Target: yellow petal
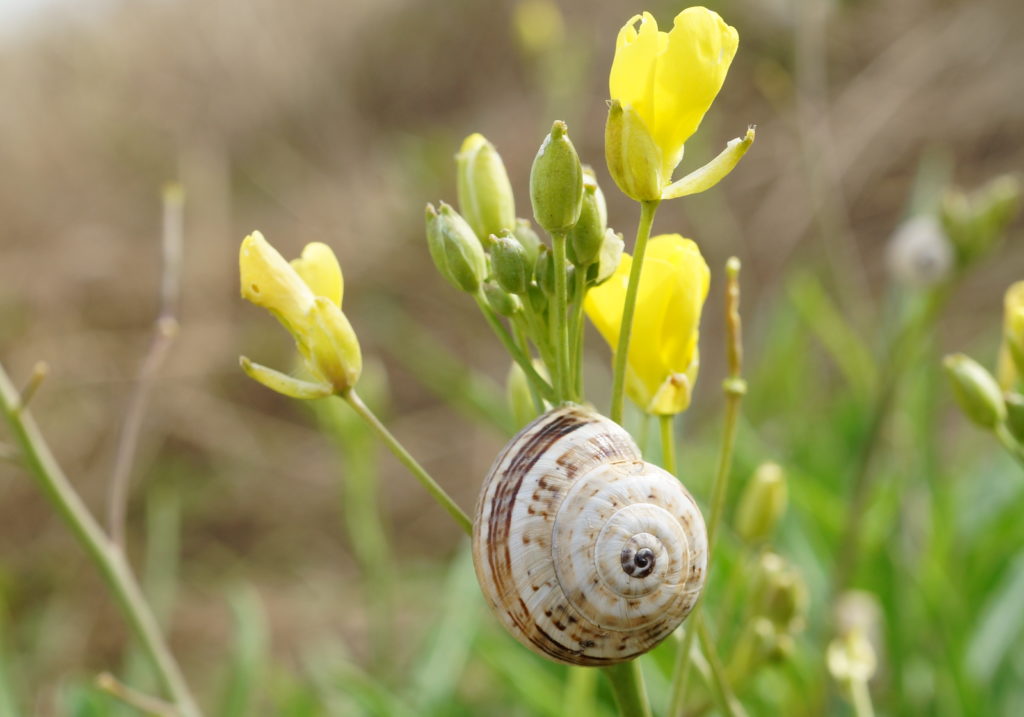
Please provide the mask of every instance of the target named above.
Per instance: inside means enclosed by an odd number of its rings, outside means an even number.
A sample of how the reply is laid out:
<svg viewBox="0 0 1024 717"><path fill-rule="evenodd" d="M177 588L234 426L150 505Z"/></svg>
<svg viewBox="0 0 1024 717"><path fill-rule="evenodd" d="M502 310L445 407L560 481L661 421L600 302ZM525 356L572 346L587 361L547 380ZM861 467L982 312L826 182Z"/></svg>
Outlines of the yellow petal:
<svg viewBox="0 0 1024 717"><path fill-rule="evenodd" d="M302 252L301 257L291 261L291 265L312 291L314 295L324 297L341 307L343 294L343 278L340 266L334 253L328 245L318 242L314 242L306 245Z"/></svg>
<svg viewBox="0 0 1024 717"><path fill-rule="evenodd" d="M691 195L705 191L715 185L733 170L755 139L755 128L751 126L744 137L731 140L723 151L708 163L665 188L662 193L661 199L668 199Z"/></svg>
<svg viewBox="0 0 1024 717"><path fill-rule="evenodd" d="M325 397L334 394L334 389L329 383L305 381L253 362L243 355L240 359L241 367L250 378L277 392L292 398L306 400Z"/></svg>
<svg viewBox="0 0 1024 717"><path fill-rule="evenodd" d="M258 231L246 237L241 244L239 259L242 297L273 312L293 335L301 331L307 322L307 315L314 305L314 294L288 262L265 239Z"/></svg>
<svg viewBox="0 0 1024 717"><path fill-rule="evenodd" d="M631 398L648 412L669 413L684 410L689 403L689 393L696 378L697 332L702 306L707 295L710 273L695 243L678 235L663 235L650 239L640 280L627 365L626 388ZM590 290L585 301L585 310L593 323L614 351L617 345L624 302L632 259L624 254L622 263L609 281Z"/></svg>
<svg viewBox="0 0 1024 717"><path fill-rule="evenodd" d="M738 46L738 32L726 24L718 14L703 7L691 7L678 14L668 35L667 47L657 62L653 89L654 121L649 126L658 145L662 148L669 176L682 157L682 149L685 142L697 129L704 115L719 92Z"/></svg>
<svg viewBox="0 0 1024 717"><path fill-rule="evenodd" d="M648 11L641 16L633 16L621 29L617 38L616 49L609 77L610 97L633 109L650 126L653 118L655 71L659 54L667 43L666 33L659 33L656 20Z"/></svg>
<svg viewBox="0 0 1024 717"><path fill-rule="evenodd" d="M307 350L303 352L310 368L340 392L354 386L361 373L362 366L361 351L355 332L345 316L337 305L325 297L316 297L313 309L310 314L310 327L303 337Z"/></svg>

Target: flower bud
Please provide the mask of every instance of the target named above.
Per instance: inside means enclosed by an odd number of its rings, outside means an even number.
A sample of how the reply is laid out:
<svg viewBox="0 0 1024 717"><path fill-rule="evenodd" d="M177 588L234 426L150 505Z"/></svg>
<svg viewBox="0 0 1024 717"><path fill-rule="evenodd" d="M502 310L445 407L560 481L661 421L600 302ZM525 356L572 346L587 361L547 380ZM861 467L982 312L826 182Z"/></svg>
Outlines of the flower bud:
<svg viewBox="0 0 1024 717"><path fill-rule="evenodd" d="M591 279L591 285L596 286L603 283L613 276L621 261L624 249L624 240L621 234L616 232L609 227L605 232L597 263L592 266L588 275Z"/></svg>
<svg viewBox="0 0 1024 717"><path fill-rule="evenodd" d="M785 510L787 501L787 487L785 475L781 467L775 463L765 462L757 468L741 495L736 515L736 531L746 543L755 544L768 540L774 531Z"/></svg>
<svg viewBox="0 0 1024 717"><path fill-rule="evenodd" d="M555 263L552 252L546 246L541 248L536 267L535 272L537 282L545 295L549 297L553 296L555 291ZM566 268L566 278L567 284L571 284L576 270L574 266L568 265Z"/></svg>
<svg viewBox="0 0 1024 717"><path fill-rule="evenodd" d="M567 133L566 123L557 120L541 146L532 166L530 178L530 192L534 215L538 224L552 235L566 233L578 222L581 213L583 196L583 179L581 162Z"/></svg>
<svg viewBox="0 0 1024 717"><path fill-rule="evenodd" d="M840 686L847 690L854 684L867 682L874 674L877 664L877 660L874 649L862 630L854 629L831 641L827 650L827 666L830 673Z"/></svg>
<svg viewBox="0 0 1024 717"><path fill-rule="evenodd" d="M779 555L769 552L762 556L757 566L753 587L754 598L759 606L757 613L771 620L781 632L795 632L802 628L807 608L807 590L801 575Z"/></svg>
<svg viewBox="0 0 1024 717"><path fill-rule="evenodd" d="M525 293L532 276L532 267L524 247L513 235L506 231L500 235L491 237L490 257L494 277L502 288L509 293L521 295Z"/></svg>
<svg viewBox="0 0 1024 717"><path fill-rule="evenodd" d="M1020 202L1021 188L1019 180L1014 175L1003 175L996 178L970 195L955 189L949 191L943 199L940 214L943 225L955 247L960 266L964 268L991 251L999 242L1016 213Z"/></svg>
<svg viewBox="0 0 1024 717"><path fill-rule="evenodd" d="M617 99L610 102L605 137L606 161L612 178L623 193L637 201L661 200L663 187L663 160L662 153L642 120L631 107L625 107Z"/></svg>
<svg viewBox="0 0 1024 717"><path fill-rule="evenodd" d="M311 315L311 327L298 344L309 364L338 392L342 392L354 386L360 375L362 368L361 351L354 331L339 306L326 297L317 296Z"/></svg>
<svg viewBox="0 0 1024 717"><path fill-rule="evenodd" d="M587 167L584 171L584 194L582 207L579 219L568 235L568 253L570 261L577 267L585 267L597 261L603 244L607 218L607 211L604 197L597 183L592 170Z"/></svg>
<svg viewBox="0 0 1024 717"><path fill-rule="evenodd" d="M480 240L486 244L490 235L514 229L516 221L514 199L510 181L501 158L494 146L479 133L475 133L465 139L459 152L456 156L457 168L457 192L460 211Z"/></svg>
<svg viewBox="0 0 1024 717"><path fill-rule="evenodd" d="M920 215L903 222L890 239L886 251L887 264L890 272L896 280L911 287L924 288L934 285L949 277L954 261L954 249L938 220L933 215Z"/></svg>
<svg viewBox="0 0 1024 717"><path fill-rule="evenodd" d="M531 223L527 220L519 217L516 221L516 226L513 233L523 247L526 252L529 263L531 266L536 263L542 244L541 240L533 229Z"/></svg>
<svg viewBox="0 0 1024 717"><path fill-rule="evenodd" d="M971 358L963 354L954 354L946 357L943 362L944 366L951 381L956 399L964 413L974 422L980 426L991 429L1006 419L1006 410L1002 395L998 384L987 370Z"/></svg>
<svg viewBox="0 0 1024 717"><path fill-rule="evenodd" d="M495 283L489 282L483 283L483 291L485 299L490 307L500 315L509 317L517 313L522 310L522 302L517 295L508 293Z"/></svg>
<svg viewBox="0 0 1024 717"><path fill-rule="evenodd" d="M1006 422L1007 427L1015 439L1022 444L1024 444L1024 395L1016 393L1010 393L1005 396Z"/></svg>
<svg viewBox="0 0 1024 717"><path fill-rule="evenodd" d="M486 256L480 243L469 224L447 204L441 201L439 213L432 205L428 204L426 210L426 220L428 247L433 261L442 275L457 288L468 293L476 293L487 272Z"/></svg>

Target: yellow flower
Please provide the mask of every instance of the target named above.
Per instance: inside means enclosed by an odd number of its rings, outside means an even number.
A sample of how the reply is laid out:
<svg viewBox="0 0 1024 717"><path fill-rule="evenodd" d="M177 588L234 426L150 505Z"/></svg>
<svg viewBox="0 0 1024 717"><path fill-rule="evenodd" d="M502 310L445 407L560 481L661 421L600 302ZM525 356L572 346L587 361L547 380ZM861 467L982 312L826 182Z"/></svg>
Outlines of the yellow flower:
<svg viewBox="0 0 1024 717"><path fill-rule="evenodd" d="M702 307L708 291L710 272L696 244L676 234L654 237L649 241L639 283L632 338L627 358L626 393L649 414L670 415L686 410L689 404L699 365L698 328ZM632 258L626 253L609 281L588 291L584 307L588 316L613 350L617 346Z"/></svg>
<svg viewBox="0 0 1024 717"><path fill-rule="evenodd" d="M245 237L240 250L241 297L274 314L292 335L314 381L305 381L262 366L242 357L242 367L251 377L276 391L297 398L315 398L346 390L354 385L361 372L361 353L355 333L341 309L343 278L336 257L327 245L320 243L307 244L300 257L289 264L264 238L259 231Z"/></svg>
<svg viewBox="0 0 1024 717"><path fill-rule="evenodd" d="M619 32L609 79L611 104L606 132L606 156L611 174L624 193L639 201L667 199L703 191L714 185L734 167L755 138L751 127L744 139L734 139L721 154L707 165L676 183L671 185L672 174L683 158L684 144L694 133L721 88L738 45L738 33L717 14L702 7L691 7L676 15L671 32L660 32L654 17L648 12L632 17Z"/></svg>
<svg viewBox="0 0 1024 717"><path fill-rule="evenodd" d="M999 360L998 374L1002 388L1008 391L1014 390L1024 374L1024 281L1018 281L1009 287L1004 297L1004 316L1003 339Z"/></svg>

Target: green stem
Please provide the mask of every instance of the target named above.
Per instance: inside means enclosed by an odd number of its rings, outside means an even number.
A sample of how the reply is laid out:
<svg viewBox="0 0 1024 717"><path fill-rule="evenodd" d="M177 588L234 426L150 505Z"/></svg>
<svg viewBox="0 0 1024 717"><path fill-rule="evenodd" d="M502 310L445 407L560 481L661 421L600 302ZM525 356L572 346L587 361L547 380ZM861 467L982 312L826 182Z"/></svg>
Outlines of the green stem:
<svg viewBox="0 0 1024 717"><path fill-rule="evenodd" d="M1005 423L1001 423L995 427L995 433L998 439L1008 453L1018 461L1024 467L1024 446L1021 445L1010 432Z"/></svg>
<svg viewBox="0 0 1024 717"><path fill-rule="evenodd" d="M488 304L481 293L476 293L474 297L485 318L506 349L512 357L520 366L530 381L534 384L544 397L554 401L555 393L551 385L538 374L527 355L522 352L511 335Z"/></svg>
<svg viewBox="0 0 1024 717"><path fill-rule="evenodd" d="M468 536L472 534L472 522L456 503L390 432L362 400L351 387L340 395L373 430L395 456L420 482L430 494L456 521Z"/></svg>
<svg viewBox="0 0 1024 717"><path fill-rule="evenodd" d="M581 401L584 395L584 389L582 365L583 351L584 319L584 304L586 293L586 280L585 276L586 270L578 268L574 275L574 293L575 301L573 313L573 319L571 341L573 348L573 366L575 374L574 382L576 400Z"/></svg>
<svg viewBox="0 0 1024 717"><path fill-rule="evenodd" d="M874 717L874 711L869 689L865 680L856 680L850 686L852 705L856 717Z"/></svg>
<svg viewBox="0 0 1024 717"><path fill-rule="evenodd" d="M530 349L528 333L524 326L525 321L520 314L513 322L513 330L518 345L523 354L530 359ZM534 381L528 379L527 384L537 416L544 412L544 403L539 391Z"/></svg>
<svg viewBox="0 0 1024 717"><path fill-rule="evenodd" d="M639 283L646 246L656 210L659 204L659 200L641 201L641 214L638 226L631 268L620 327L618 344L615 352L613 368L612 400L610 414L611 419L621 424L623 419L625 373Z"/></svg>
<svg viewBox="0 0 1024 717"><path fill-rule="evenodd" d="M569 338L567 315L567 292L566 273L567 261L566 234L552 234L555 287L554 286L554 309L552 319L555 342L557 366L555 383L559 402L570 399L574 382L570 375Z"/></svg>
<svg viewBox="0 0 1024 717"><path fill-rule="evenodd" d="M727 263L726 309L727 351L729 375L722 383L726 399L723 433L716 473L713 482L709 519L707 523L708 543L707 574L711 570L717 533L726 500L741 400L746 391L746 384L742 377L742 335L739 308L739 262L733 257ZM669 715L679 715L683 713L689 670L690 653L696 630L692 628L685 631L682 649L678 654L673 675ZM703 602L701 599L695 606L689 618L691 623L699 621Z"/></svg>
<svg viewBox="0 0 1024 717"><path fill-rule="evenodd" d="M640 669L639 660L634 659L629 661L601 668L610 681L613 691L616 704L619 710L620 717L651 717L651 710L644 685L642 673Z"/></svg>
<svg viewBox="0 0 1024 717"><path fill-rule="evenodd" d="M675 444L673 431L674 415L668 414L659 416L662 451L662 465L664 469L673 475L676 475L676 467Z"/></svg>
<svg viewBox="0 0 1024 717"><path fill-rule="evenodd" d="M707 627L706 621L699 615L696 621L696 632L698 633L703 651L709 664L715 693L723 713L732 717L746 714L729 686L724 669L715 650L714 642Z"/></svg>
<svg viewBox="0 0 1024 717"><path fill-rule="evenodd" d="M5 417L29 470L40 488L95 563L148 656L162 684L182 717L199 717L201 713L193 698L180 669L166 643L153 614L123 553L110 541L73 487L54 457L34 420L23 407L20 396L0 364L0 399Z"/></svg>

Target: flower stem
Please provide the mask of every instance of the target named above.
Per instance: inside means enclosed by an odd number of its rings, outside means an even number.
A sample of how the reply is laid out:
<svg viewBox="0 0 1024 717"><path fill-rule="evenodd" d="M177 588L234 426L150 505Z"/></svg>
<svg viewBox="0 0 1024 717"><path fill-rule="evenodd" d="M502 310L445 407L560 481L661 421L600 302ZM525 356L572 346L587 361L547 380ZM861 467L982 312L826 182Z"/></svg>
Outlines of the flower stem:
<svg viewBox="0 0 1024 717"><path fill-rule="evenodd" d="M481 293L476 293L474 297L481 311L497 336L511 356L519 365L527 376L529 381L534 384L546 399L554 400L555 392L551 385L538 374L529 358L516 344L514 339L488 304Z"/></svg>
<svg viewBox="0 0 1024 717"><path fill-rule="evenodd" d="M869 689L866 680L854 680L850 687L853 710L856 717L874 717L874 711Z"/></svg>
<svg viewBox="0 0 1024 717"><path fill-rule="evenodd" d="M340 395L373 430L395 456L420 482L429 493L456 521L468 536L472 534L472 523L470 519L444 490L413 457L360 398L354 389L350 388Z"/></svg>
<svg viewBox="0 0 1024 717"><path fill-rule="evenodd" d="M552 234L555 285L554 290L555 304L552 319L554 326L557 364L555 384L559 402L571 399L575 382L570 372L569 336L567 314L567 284L566 279L567 263L566 234Z"/></svg>
<svg viewBox="0 0 1024 717"><path fill-rule="evenodd" d="M54 457L34 420L22 406L21 398L0 364L0 405L26 465L44 494L64 520L97 566L152 663L154 669L181 717L199 717L201 713L193 698L180 669L166 643L155 618L122 551L109 539L73 487Z"/></svg>
<svg viewBox="0 0 1024 717"><path fill-rule="evenodd" d="M1000 442L1009 454L1013 457L1024 467L1024 447L1014 437L1010 432L1005 423L1001 423L995 427L995 434Z"/></svg>
<svg viewBox="0 0 1024 717"><path fill-rule="evenodd" d="M739 311L739 261L734 256L727 263L726 311L727 351L729 374L722 384L726 399L723 434L716 473L713 484L709 519L707 524L708 538L708 557L707 572L711 570L715 540L726 500L732 457L734 448L741 400L746 390L746 385L742 375L742 335ZM686 629L681 650L678 654L674 669L669 715L681 715L685 706L684 702L689 671L690 653L696 629ZM699 601L688 619L695 624L699 620L703 601Z"/></svg>
<svg viewBox="0 0 1024 717"><path fill-rule="evenodd" d="M575 303L573 309L573 321L571 328L570 340L573 352L572 357L572 364L574 372L574 388L576 400L581 400L584 395L583 373L582 368L584 320L584 302L587 290L585 274L587 270L578 268L574 275L574 291Z"/></svg>
<svg viewBox="0 0 1024 717"><path fill-rule="evenodd" d="M733 693L727 681L725 671L714 648L714 642L705 621L702 616L697 616L695 630L699 635L701 646L710 667L713 685L723 713L732 717L737 717L746 714Z"/></svg>
<svg viewBox="0 0 1024 717"><path fill-rule="evenodd" d="M644 685L643 678L638 659L634 659L629 661L601 668L610 681L613 691L616 704L619 710L620 717L651 717L651 709Z"/></svg>
<svg viewBox="0 0 1024 717"><path fill-rule="evenodd" d="M513 321L513 329L516 340L523 354L530 359L530 347L528 334L523 325L525 321ZM536 414L539 415L544 412L544 404L538 389L534 381L527 379L527 385L529 390Z"/></svg>
<svg viewBox="0 0 1024 717"><path fill-rule="evenodd" d="M641 213L637 231L636 240L619 333L619 339L614 358L612 397L610 418L621 425L623 418L625 373L639 283L646 246L656 210L659 204L659 200L641 201Z"/></svg>
<svg viewBox="0 0 1024 717"><path fill-rule="evenodd" d="M662 451L662 467L671 474L676 475L676 466L675 445L673 431L674 415L668 414L659 416Z"/></svg>

